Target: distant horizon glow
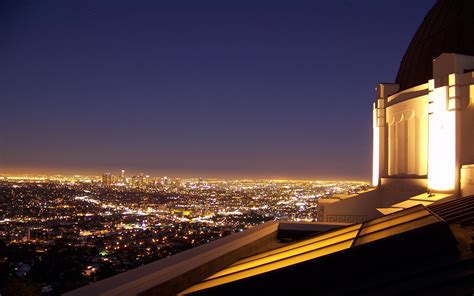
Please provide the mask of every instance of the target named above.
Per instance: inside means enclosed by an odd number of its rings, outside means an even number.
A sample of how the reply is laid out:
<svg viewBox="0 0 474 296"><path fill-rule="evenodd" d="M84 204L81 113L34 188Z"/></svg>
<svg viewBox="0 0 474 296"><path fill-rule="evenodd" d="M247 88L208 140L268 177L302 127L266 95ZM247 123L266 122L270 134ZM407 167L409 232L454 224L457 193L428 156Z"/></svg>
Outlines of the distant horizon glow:
<svg viewBox="0 0 474 296"><path fill-rule="evenodd" d="M370 183L369 179L338 176L332 177L325 176L281 175L266 175L246 174L224 173L200 172L185 172L148 170L130 169L125 169L125 176L130 177L143 173L153 178L166 177L170 178L193 179L204 178L202 179L231 180L270 180L281 181L285 180L300 181L340 181L357 182ZM2 168L0 171L0 176L62 176L66 177L71 176L84 176L99 177L104 174L109 173L115 176L120 176L121 169L107 170L94 169L80 170L53 168L43 169L45 168Z"/></svg>

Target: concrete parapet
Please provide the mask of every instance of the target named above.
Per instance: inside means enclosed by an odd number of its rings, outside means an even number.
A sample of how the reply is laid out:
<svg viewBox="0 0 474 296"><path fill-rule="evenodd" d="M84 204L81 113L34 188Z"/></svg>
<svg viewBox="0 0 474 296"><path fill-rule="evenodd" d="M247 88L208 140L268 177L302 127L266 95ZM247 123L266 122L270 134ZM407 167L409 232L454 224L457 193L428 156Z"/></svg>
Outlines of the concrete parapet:
<svg viewBox="0 0 474 296"><path fill-rule="evenodd" d="M319 200L318 209L318 222L352 223L358 223L380 216L380 213L375 209L380 206L380 191L376 189L372 189L356 195L353 195L342 198L322 199Z"/></svg>

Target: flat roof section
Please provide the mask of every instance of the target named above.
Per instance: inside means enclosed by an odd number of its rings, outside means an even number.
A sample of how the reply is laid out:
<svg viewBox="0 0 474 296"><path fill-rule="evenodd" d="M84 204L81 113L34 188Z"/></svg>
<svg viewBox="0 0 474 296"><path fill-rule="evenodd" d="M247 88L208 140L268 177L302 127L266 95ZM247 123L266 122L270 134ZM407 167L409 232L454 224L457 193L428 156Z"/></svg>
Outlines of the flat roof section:
<svg viewBox="0 0 474 296"><path fill-rule="evenodd" d="M404 237L416 238L414 242L420 241L427 246L431 244L434 233L442 236L438 238L442 241L441 246L445 243L450 243L455 249L455 241L446 223L421 205L420 205L359 224L352 225L309 238L292 244L240 260L228 267L210 276L201 282L181 292L180 295L198 294L200 295L224 293L240 287L247 288L252 281L264 286L285 286L284 282L271 280L275 274L280 274L283 279L285 274L291 278L297 278L298 274L293 270L299 266L310 266L318 267L318 261L322 261L326 257L344 256L350 252L358 253L369 258L373 251L363 252L364 249L373 250L373 244L382 247L374 253L378 253L385 248L390 251L397 248L397 242L405 241Z"/></svg>

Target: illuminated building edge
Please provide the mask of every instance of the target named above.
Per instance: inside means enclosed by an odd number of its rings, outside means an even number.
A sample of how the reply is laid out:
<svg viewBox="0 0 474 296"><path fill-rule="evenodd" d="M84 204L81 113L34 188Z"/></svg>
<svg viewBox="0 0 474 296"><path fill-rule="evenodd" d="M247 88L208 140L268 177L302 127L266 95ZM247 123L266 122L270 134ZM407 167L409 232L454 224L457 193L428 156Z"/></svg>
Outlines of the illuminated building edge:
<svg viewBox="0 0 474 296"><path fill-rule="evenodd" d="M346 222L347 217L355 216L373 218L385 213L383 209L391 209L395 211L394 205L407 200L429 200L430 195L443 194L450 196L465 196L474 193L474 135L472 127L474 126L474 57L459 54L443 53L433 61L433 77L425 83L400 91L398 84L382 83L376 87L377 96L373 106L373 148L372 181L373 189L348 198L334 198L320 201L318 217L318 221L333 221Z"/></svg>

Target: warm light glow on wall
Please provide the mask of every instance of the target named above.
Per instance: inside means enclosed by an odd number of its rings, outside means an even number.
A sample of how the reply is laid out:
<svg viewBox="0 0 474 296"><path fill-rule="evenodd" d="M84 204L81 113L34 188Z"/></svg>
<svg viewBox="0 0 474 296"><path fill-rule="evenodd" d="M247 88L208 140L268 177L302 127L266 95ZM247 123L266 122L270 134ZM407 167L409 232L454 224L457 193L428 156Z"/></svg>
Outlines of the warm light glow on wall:
<svg viewBox="0 0 474 296"><path fill-rule="evenodd" d="M372 185L374 186L378 186L379 178L379 168L380 154L379 156L380 151L379 144L380 146L379 140L380 142L379 131L379 127L377 127L377 113L376 115L377 110L374 104L373 117L373 158L372 179Z"/></svg>
<svg viewBox="0 0 474 296"><path fill-rule="evenodd" d="M456 153L456 111L448 111L447 104L447 87L441 87L433 90L430 94L429 135L428 160L428 187L434 190L447 191L455 189Z"/></svg>
<svg viewBox="0 0 474 296"><path fill-rule="evenodd" d="M373 164L372 181L372 185L374 186L378 186L379 178L379 128L377 127L373 129Z"/></svg>

